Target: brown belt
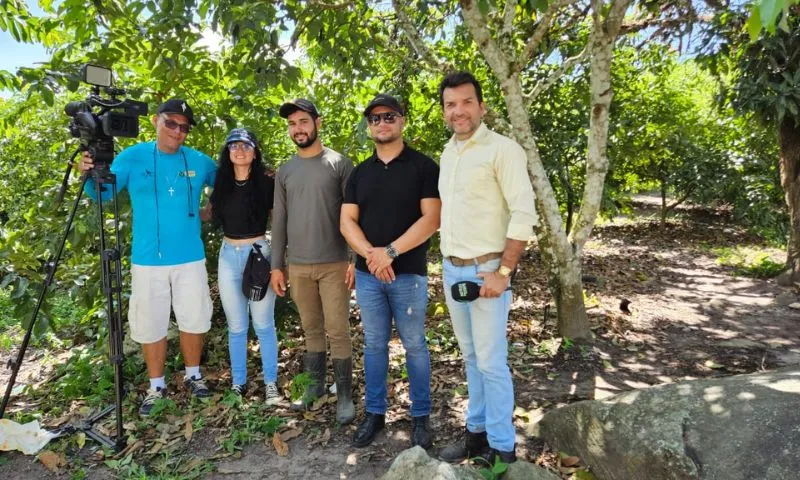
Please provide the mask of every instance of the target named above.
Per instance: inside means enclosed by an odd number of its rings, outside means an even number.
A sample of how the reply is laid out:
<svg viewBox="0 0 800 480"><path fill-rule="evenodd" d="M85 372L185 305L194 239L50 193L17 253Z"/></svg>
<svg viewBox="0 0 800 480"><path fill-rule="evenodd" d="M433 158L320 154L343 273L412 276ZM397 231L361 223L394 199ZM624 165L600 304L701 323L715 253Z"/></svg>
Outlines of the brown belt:
<svg viewBox="0 0 800 480"><path fill-rule="evenodd" d="M497 259L502 257L502 252L497 252L493 253L490 253L473 258L469 259L464 259L452 256L448 256L447 258L453 265L458 266L475 265L483 263L490 260Z"/></svg>

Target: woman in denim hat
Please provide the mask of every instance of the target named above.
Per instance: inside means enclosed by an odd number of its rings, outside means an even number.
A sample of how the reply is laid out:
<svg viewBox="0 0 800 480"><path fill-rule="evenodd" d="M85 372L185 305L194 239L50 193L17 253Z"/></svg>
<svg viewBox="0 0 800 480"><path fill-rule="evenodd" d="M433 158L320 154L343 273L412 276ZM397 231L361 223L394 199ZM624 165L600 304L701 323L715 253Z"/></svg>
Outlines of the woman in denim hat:
<svg viewBox="0 0 800 480"><path fill-rule="evenodd" d="M259 301L246 297L242 290L242 280L244 268L251 251L257 248L269 261L271 250L265 236L268 221L273 204L274 181L268 174L256 136L242 127L231 130L219 155L219 168L210 201L213 219L222 225L224 236L219 256L218 277L219 291L228 326L229 348L232 376L232 391L243 396L247 390L247 341L250 316L260 344L267 405L277 404L281 398L277 386L277 340L274 315L276 293L268 287L266 293Z"/></svg>

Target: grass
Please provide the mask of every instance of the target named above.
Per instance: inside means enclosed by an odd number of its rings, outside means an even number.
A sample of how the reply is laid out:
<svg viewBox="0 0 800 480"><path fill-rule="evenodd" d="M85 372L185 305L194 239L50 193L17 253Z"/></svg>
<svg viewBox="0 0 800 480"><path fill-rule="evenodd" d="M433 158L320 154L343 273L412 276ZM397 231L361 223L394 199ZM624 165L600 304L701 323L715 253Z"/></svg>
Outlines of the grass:
<svg viewBox="0 0 800 480"><path fill-rule="evenodd" d="M735 247L717 247L711 249L713 254L717 256L717 263L720 265L733 267L735 275L754 278L771 278L779 274L785 267L785 263L774 259L777 255L776 250L745 246L737 246Z"/></svg>

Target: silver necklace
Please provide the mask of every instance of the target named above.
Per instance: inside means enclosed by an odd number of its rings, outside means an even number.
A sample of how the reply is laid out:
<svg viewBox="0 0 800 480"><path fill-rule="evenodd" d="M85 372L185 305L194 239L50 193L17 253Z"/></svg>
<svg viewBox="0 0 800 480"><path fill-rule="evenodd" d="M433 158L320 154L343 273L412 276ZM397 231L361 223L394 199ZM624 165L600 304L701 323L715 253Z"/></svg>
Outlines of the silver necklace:
<svg viewBox="0 0 800 480"><path fill-rule="evenodd" d="M234 180L234 181L236 185L242 187L240 186L245 186L249 180L249 178L248 178L243 181L239 182L241 181Z"/></svg>

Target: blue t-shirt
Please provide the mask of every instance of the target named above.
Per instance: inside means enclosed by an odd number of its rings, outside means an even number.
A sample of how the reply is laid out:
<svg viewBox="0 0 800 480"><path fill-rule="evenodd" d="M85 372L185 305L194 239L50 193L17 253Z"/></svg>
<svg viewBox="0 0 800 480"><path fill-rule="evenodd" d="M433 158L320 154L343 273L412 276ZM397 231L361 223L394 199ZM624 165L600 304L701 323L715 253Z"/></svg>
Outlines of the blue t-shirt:
<svg viewBox="0 0 800 480"><path fill-rule="evenodd" d="M133 239L131 260L133 264L155 266L181 264L205 259L205 249L200 235L201 225L199 210L201 192L204 185L213 186L217 167L212 159L199 151L183 146L175 154L168 154L157 150L155 142L146 142L126 148L112 161L111 170L116 175L117 191L128 188L133 210ZM91 198L96 200L96 186L91 178L86 184L85 191ZM103 201L110 199L112 193L108 189L102 193Z"/></svg>

